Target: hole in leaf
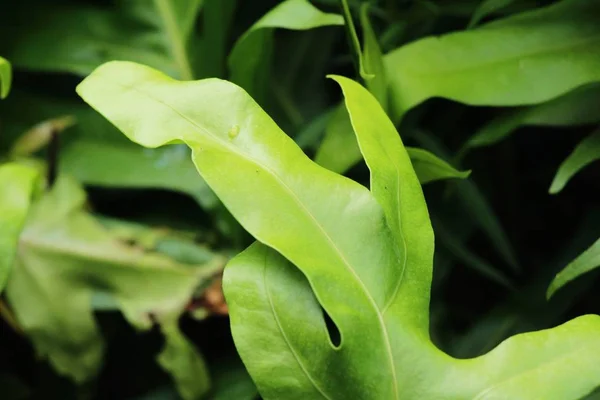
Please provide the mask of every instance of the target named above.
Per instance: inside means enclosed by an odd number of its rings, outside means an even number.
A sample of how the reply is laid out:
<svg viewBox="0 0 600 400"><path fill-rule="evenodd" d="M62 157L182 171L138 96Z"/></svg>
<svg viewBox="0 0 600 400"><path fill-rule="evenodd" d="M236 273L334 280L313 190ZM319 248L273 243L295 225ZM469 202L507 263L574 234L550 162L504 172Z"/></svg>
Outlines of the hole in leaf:
<svg viewBox="0 0 600 400"><path fill-rule="evenodd" d="M321 308L326 325L330 340L332 344L335 348L339 348L341 341L341 333L337 326L322 306Z"/></svg>

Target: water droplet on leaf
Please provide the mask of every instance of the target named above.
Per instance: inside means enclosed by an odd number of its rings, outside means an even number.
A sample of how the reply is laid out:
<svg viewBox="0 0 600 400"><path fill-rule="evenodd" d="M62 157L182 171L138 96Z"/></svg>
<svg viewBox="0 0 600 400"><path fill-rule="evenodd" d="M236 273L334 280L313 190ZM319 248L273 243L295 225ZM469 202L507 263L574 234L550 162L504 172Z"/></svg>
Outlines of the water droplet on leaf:
<svg viewBox="0 0 600 400"><path fill-rule="evenodd" d="M240 131L240 127L237 125L235 125L229 130L228 135L230 139L233 139L238 136Z"/></svg>

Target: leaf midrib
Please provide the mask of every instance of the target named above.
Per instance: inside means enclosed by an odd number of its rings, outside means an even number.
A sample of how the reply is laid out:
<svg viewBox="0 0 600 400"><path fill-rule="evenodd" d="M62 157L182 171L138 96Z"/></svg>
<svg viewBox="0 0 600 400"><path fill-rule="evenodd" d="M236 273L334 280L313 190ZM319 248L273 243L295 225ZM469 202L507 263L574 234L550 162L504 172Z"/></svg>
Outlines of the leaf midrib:
<svg viewBox="0 0 600 400"><path fill-rule="evenodd" d="M263 269L263 282L269 303L270 308L273 315L278 328L284 340L290 351L294 357L297 363L312 384L317 390L325 399L332 400L316 382L313 378L308 372L304 365L300 360L300 357L296 353L287 336L281 324L278 316L275 310L272 299L271 293L269 289L269 285L267 283L266 273L267 269L267 261L268 253L265 252L265 259Z"/></svg>
<svg viewBox="0 0 600 400"><path fill-rule="evenodd" d="M193 127L197 128L206 136L219 143L233 153L262 169L274 178L285 190L308 218L313 223L329 245L338 256L342 263L351 274L354 279L359 285L365 296L369 304L376 313L385 344L392 376L393 388L396 400L399 400L398 394L397 377L389 335L381 311L365 285L339 248L313 215L300 200L293 191L275 172L265 165L241 152L235 147L217 136L213 135L205 128L199 125L193 120L169 104L141 90L134 86L122 83L98 73L96 77L101 77L116 85L136 92L149 98L166 107L186 121ZM188 144L188 139L180 137L178 138Z"/></svg>

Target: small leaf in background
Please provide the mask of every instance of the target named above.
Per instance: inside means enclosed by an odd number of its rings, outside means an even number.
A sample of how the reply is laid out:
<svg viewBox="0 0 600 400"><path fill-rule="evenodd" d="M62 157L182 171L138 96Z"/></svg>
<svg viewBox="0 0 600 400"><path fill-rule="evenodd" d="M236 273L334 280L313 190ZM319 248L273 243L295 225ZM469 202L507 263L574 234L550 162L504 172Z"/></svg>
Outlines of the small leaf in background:
<svg viewBox="0 0 600 400"><path fill-rule="evenodd" d="M210 389L211 383L207 367L203 358L195 347L185 336L181 331L176 320L163 322L161 325L161 331L165 338L165 347L158 356L158 361L161 366L173 376L176 386L183 400L194 400L201 399Z"/></svg>
<svg viewBox="0 0 600 400"><path fill-rule="evenodd" d="M331 116L326 128L326 134L315 158L316 163L334 172L343 173L362 159L359 147L353 132L352 126L345 107L338 106ZM438 180L453 178L463 179L469 177L470 171L459 171L433 154L425 150L416 148L406 148L421 184L424 184Z"/></svg>
<svg viewBox="0 0 600 400"><path fill-rule="evenodd" d="M6 60L0 56L0 99L4 99L8 94L10 90L12 79L12 71L10 63Z"/></svg>
<svg viewBox="0 0 600 400"><path fill-rule="evenodd" d="M114 300L129 322L139 329L149 329L153 322L171 321L182 313L198 287L211 279L222 267L225 258L217 254L208 263L192 265L181 264L166 256L150 252L136 245L120 241L85 210L85 193L74 180L61 176L52 189L33 206L19 240L19 251L7 288L7 299L22 329L27 333L39 355L48 359L59 372L79 382L87 381L96 374L100 365L104 349L103 341L92 312L92 297L98 293Z"/></svg>
<svg viewBox="0 0 600 400"><path fill-rule="evenodd" d="M278 28L293 30L304 30L333 25L343 25L344 21L341 16L334 14L326 14L316 8L307 0L286 0L279 4L260 19L241 37L237 41L230 54L228 60L231 81L243 87L259 102L263 101L266 95L268 64L264 64L269 60L272 49L272 30Z"/></svg>
<svg viewBox="0 0 600 400"><path fill-rule="evenodd" d="M103 187L136 189L151 188L160 188L187 194L196 200L204 209L214 209L219 203L213 192L197 174L191 158L191 153L185 146L177 145L159 149L144 149L128 144L112 143L108 141L92 140L83 138L66 145L61 157L60 167L62 171L70 174L85 184Z"/></svg>
<svg viewBox="0 0 600 400"><path fill-rule="evenodd" d="M559 273L556 276L549 286L547 293L547 299L553 296L555 292L566 284L580 276L596 268L600 267L600 238L598 240L571 262Z"/></svg>
<svg viewBox="0 0 600 400"><path fill-rule="evenodd" d="M500 221L489 202L476 184L470 179L456 182L453 193L462 204L465 210L488 237L491 243L509 266L516 272L520 271L520 268L515 251ZM440 143L438 139L428 132L421 131L417 131L412 135L422 146L433 152L441 155L445 158L449 158L447 152Z"/></svg>
<svg viewBox="0 0 600 400"><path fill-rule="evenodd" d="M370 22L368 13L369 7L368 3L361 4L360 16L363 38L363 48L362 53L364 68L367 74L364 78L366 87L378 100L384 110L388 111L388 99L387 80L385 68L383 61L383 55L379 45L377 37Z"/></svg>
<svg viewBox="0 0 600 400"><path fill-rule="evenodd" d="M482 0L480 4L477 8L473 14L469 23L468 28L472 28L477 25L478 25L481 20L486 17L510 5L516 1L514 0Z"/></svg>
<svg viewBox="0 0 600 400"><path fill-rule="evenodd" d="M600 107L600 85L590 85L577 89L565 95L541 104L533 106L510 111L492 120L484 126L466 142L461 151L463 156L470 149L494 144L506 138L519 127L528 125L535 126L548 126L557 127L586 125L600 121L600 115L597 111Z"/></svg>
<svg viewBox="0 0 600 400"><path fill-rule="evenodd" d="M410 157L413 166L421 184L423 184L439 180L452 178L465 179L470 175L470 171L459 171L446 162L436 156L432 153L426 150L417 148L407 147L407 151Z"/></svg>
<svg viewBox="0 0 600 400"><path fill-rule="evenodd" d="M596 68L600 60L600 10L597 0L564 0L549 6L486 24L478 29L422 39L404 46L386 55L385 60L391 94L394 118L398 118L411 108L432 97L442 97L472 105L515 106L541 103L561 95L581 85L600 80L600 69Z"/></svg>
<svg viewBox="0 0 600 400"><path fill-rule="evenodd" d="M555 194L561 191L572 177L578 172L585 167L596 160L600 159L600 129L598 129L581 141L574 150L563 162L560 166L553 180L549 190L550 194Z"/></svg>
<svg viewBox="0 0 600 400"><path fill-rule="evenodd" d="M447 228L442 220L432 218L432 222L436 233L436 237L445 248L455 257L464 263L467 267L471 268L480 274L509 289L513 289L514 285L506 276L495 267L471 251Z"/></svg>
<svg viewBox="0 0 600 400"><path fill-rule="evenodd" d="M4 289L13 266L14 260L17 252L19 236L26 219L34 190L34 187L37 183L38 173L35 169L12 163L0 165L0 294Z"/></svg>
<svg viewBox="0 0 600 400"><path fill-rule="evenodd" d="M22 135L13 145L10 153L13 156L19 157L32 155L48 145L52 138L53 134L58 134L74 125L76 122L75 118L71 116L64 116L42 122L36 125Z"/></svg>
<svg viewBox="0 0 600 400"><path fill-rule="evenodd" d="M344 23L346 30L348 39L357 70L361 78L365 80L371 79L376 76L369 71L368 71L365 59L365 55L361 49L360 41L356 30L351 12L348 4L348 0L341 0L342 9L343 11ZM366 3L365 6L369 6Z"/></svg>

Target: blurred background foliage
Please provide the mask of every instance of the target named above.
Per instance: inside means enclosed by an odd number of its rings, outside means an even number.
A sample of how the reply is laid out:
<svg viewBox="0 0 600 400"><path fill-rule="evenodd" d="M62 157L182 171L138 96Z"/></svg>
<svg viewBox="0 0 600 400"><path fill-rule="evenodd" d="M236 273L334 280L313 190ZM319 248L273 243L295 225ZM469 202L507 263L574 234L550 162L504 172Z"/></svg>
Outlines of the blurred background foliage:
<svg viewBox="0 0 600 400"><path fill-rule="evenodd" d="M329 72L352 77L366 84L395 119L406 145L427 150L466 174L460 174L430 154L413 149L411 156L421 176L461 178L433 182L424 188L436 234L435 270L431 309L433 341L454 357L481 355L512 334L554 326L576 315L600 312L596 272L565 287L547 302L545 293L554 276L600 237L600 170L597 165L584 168L600 156L597 126L600 118L600 35L598 2L534 0L410 0L348 1L346 11L338 0L154 0L24 0L0 5L0 55L13 65L13 83L9 96L0 103L0 156L5 160L35 161L51 181L50 190L33 207L20 239L16 262L0 307L0 391L2 399L253 399L259 397L234 349L218 279L226 260L252 242L250 237L237 225L196 172L187 149L179 145L152 150L135 146L76 96L74 88L81 79L107 60L129 60L147 64L179 79L224 78L240 84L308 154L324 166L368 185L369 173L356 149L336 86L324 78ZM546 64L533 59L512 65L510 61L556 40L565 48ZM581 57L584 66L574 74L557 69L567 57ZM405 47L421 38L474 29L480 36L450 36ZM486 71L486 63L501 58L505 70ZM464 73L445 74L457 65L467 67ZM534 62L533 75L515 73L530 66ZM503 40L522 40L522 49ZM419 82L419 70L430 74ZM524 81L511 82L514 73Z"/></svg>

